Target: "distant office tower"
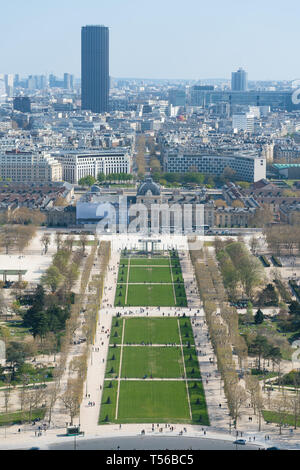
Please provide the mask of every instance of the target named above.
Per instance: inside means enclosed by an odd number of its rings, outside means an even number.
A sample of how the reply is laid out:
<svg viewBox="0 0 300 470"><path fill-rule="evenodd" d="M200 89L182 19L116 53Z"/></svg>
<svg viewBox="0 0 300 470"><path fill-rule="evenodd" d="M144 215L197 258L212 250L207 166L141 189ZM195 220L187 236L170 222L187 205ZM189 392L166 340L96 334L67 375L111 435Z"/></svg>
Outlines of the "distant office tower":
<svg viewBox="0 0 300 470"><path fill-rule="evenodd" d="M6 93L8 97L12 97L13 96L14 80L14 75L12 74L7 74L4 76L5 82Z"/></svg>
<svg viewBox="0 0 300 470"><path fill-rule="evenodd" d="M3 74L0 74L0 103L1 103L5 102L6 98L7 98L5 82L5 79Z"/></svg>
<svg viewBox="0 0 300 470"><path fill-rule="evenodd" d="M173 105L174 106L180 106L184 107L186 103L186 91L183 89L173 89L169 90L169 103Z"/></svg>
<svg viewBox="0 0 300 470"><path fill-rule="evenodd" d="M252 114L246 113L242 113L240 114L234 114L232 117L232 128L238 131L244 131L249 133L253 133L254 131L254 120L255 116Z"/></svg>
<svg viewBox="0 0 300 470"><path fill-rule="evenodd" d="M214 86L206 85L196 85L191 88L190 97L190 104L193 106L202 106L206 107L210 102L210 93L214 91Z"/></svg>
<svg viewBox="0 0 300 470"><path fill-rule="evenodd" d="M23 96L18 96L14 98L13 103L13 109L24 113L31 113L31 101L29 97Z"/></svg>
<svg viewBox="0 0 300 470"><path fill-rule="evenodd" d="M74 76L69 73L65 73L64 76L64 89L71 90L74 88Z"/></svg>
<svg viewBox="0 0 300 470"><path fill-rule="evenodd" d="M81 78L82 94L82 109L91 111L97 113L107 112L109 108L109 28L104 26L86 26L82 28L82 74Z"/></svg>
<svg viewBox="0 0 300 470"><path fill-rule="evenodd" d="M234 91L246 91L248 87L248 83L247 72L241 68L236 72L232 72L231 86L231 90Z"/></svg>

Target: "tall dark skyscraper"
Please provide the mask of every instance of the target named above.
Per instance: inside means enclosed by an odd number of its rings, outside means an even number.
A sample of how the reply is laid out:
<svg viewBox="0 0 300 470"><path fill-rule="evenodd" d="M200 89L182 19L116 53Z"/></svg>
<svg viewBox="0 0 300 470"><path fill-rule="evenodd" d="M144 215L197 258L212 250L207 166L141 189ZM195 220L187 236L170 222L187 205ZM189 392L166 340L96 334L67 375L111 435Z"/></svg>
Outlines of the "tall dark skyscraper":
<svg viewBox="0 0 300 470"><path fill-rule="evenodd" d="M82 26L82 72L81 76L82 84L82 109L91 111L95 113L100 113L108 111L109 107L109 28L104 26Z"/></svg>
<svg viewBox="0 0 300 470"><path fill-rule="evenodd" d="M233 72L232 74L231 87L232 91L247 91L248 87L248 75L246 71L241 68L236 72Z"/></svg>

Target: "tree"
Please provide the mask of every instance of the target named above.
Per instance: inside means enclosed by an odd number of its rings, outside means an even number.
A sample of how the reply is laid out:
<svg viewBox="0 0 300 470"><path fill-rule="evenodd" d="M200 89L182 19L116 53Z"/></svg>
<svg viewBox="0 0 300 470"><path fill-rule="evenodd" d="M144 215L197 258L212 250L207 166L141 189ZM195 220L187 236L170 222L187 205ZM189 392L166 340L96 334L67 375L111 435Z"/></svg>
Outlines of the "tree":
<svg viewBox="0 0 300 470"><path fill-rule="evenodd" d="M31 239L32 239L36 232L36 227L33 225L27 225L23 226L21 225L17 225L15 229L15 239L16 245L20 253L24 252L23 251L29 243Z"/></svg>
<svg viewBox="0 0 300 470"><path fill-rule="evenodd" d="M277 306L279 300L278 295L273 285L269 283L263 290L260 294L258 299L258 303L261 305L268 306Z"/></svg>
<svg viewBox="0 0 300 470"><path fill-rule="evenodd" d="M51 239L51 235L47 233L44 233L41 239L41 241L44 247L44 253L47 254L49 245L50 245Z"/></svg>
<svg viewBox="0 0 300 470"><path fill-rule="evenodd" d="M254 317L255 324L258 324L256 325L263 323L264 319L264 317L263 312L259 309L258 309Z"/></svg>
<svg viewBox="0 0 300 470"><path fill-rule="evenodd" d="M72 426L73 424L74 417L78 415L80 409L81 395L81 389L80 382L76 379L69 379L66 392L60 397L63 403L70 416L71 424Z"/></svg>
<svg viewBox="0 0 300 470"><path fill-rule="evenodd" d="M16 238L15 228L12 226L5 225L7 226L4 226L0 234L0 242L1 246L5 248L6 254L8 254L11 247L14 246Z"/></svg>
<svg viewBox="0 0 300 470"><path fill-rule="evenodd" d="M256 399L260 390L260 387L258 379L254 376L250 375L246 375L245 379L246 391L248 392L250 396L251 406L253 407L254 413L255 415L256 413Z"/></svg>
<svg viewBox="0 0 300 470"><path fill-rule="evenodd" d="M42 276L41 281L42 284L50 288L52 293L55 293L58 287L62 282L64 279L64 277L56 266L52 265L47 269L46 273Z"/></svg>
<svg viewBox="0 0 300 470"><path fill-rule="evenodd" d="M264 336L258 335L257 335L255 339L249 348L249 352L253 353L258 356L258 370L261 370L261 359L263 356L267 351L269 347L268 341L267 340Z"/></svg>
<svg viewBox="0 0 300 470"><path fill-rule="evenodd" d="M73 247L75 240L75 239L74 235L70 234L65 241L65 244L67 248L71 253L73 248Z"/></svg>
<svg viewBox="0 0 300 470"><path fill-rule="evenodd" d="M26 346L22 343L21 342L11 341L8 345L6 349L6 361L11 364L12 370L12 380L15 376L15 373L17 368L24 364L27 354Z"/></svg>
<svg viewBox="0 0 300 470"><path fill-rule="evenodd" d="M60 390L59 383L56 379L55 382L51 384L47 388L47 397L48 417L48 424L50 425L51 422L53 409L56 402L58 398Z"/></svg>
<svg viewBox="0 0 300 470"><path fill-rule="evenodd" d="M72 263L68 268L66 273L65 280L65 285L68 292L70 292L75 283L79 276L79 271L78 266L74 263Z"/></svg>
<svg viewBox="0 0 300 470"><path fill-rule="evenodd" d="M80 241L79 239L82 248L82 252L85 253L86 246L88 242L88 238L87 234L83 233L81 233L80 236Z"/></svg>
<svg viewBox="0 0 300 470"><path fill-rule="evenodd" d="M229 386L230 392L227 397L228 401L228 404L231 416L234 421L235 425L235 429L236 427L238 418L240 417L241 409L244 405L246 401L247 396L246 395L245 389L240 385L235 385Z"/></svg>
<svg viewBox="0 0 300 470"><path fill-rule="evenodd" d="M222 175L225 180L233 181L235 179L236 175L236 171L230 167L226 166L223 171L223 175Z"/></svg>
<svg viewBox="0 0 300 470"><path fill-rule="evenodd" d="M12 377L11 373L7 373L9 374L5 374L5 379L4 400L5 412L8 413L8 407L11 396L11 381Z"/></svg>
<svg viewBox="0 0 300 470"><path fill-rule="evenodd" d="M290 407L290 398L286 395L281 395L281 396L274 398L271 402L271 406L272 410L276 412L277 421L279 426L279 433L281 436L282 432L282 426L285 424L286 420Z"/></svg>
<svg viewBox="0 0 300 470"><path fill-rule="evenodd" d="M260 208L256 210L255 214L251 217L249 217L249 227L263 228L269 225L273 222L274 218L274 214L273 213L270 205L266 204L262 204Z"/></svg>
<svg viewBox="0 0 300 470"><path fill-rule="evenodd" d="M251 302L249 301L247 305L247 311L245 317L246 322L248 323L252 323L253 321L253 306Z"/></svg>
<svg viewBox="0 0 300 470"><path fill-rule="evenodd" d="M61 249L63 234L60 232L56 232L55 237L55 241L57 249L58 252Z"/></svg>
<svg viewBox="0 0 300 470"><path fill-rule="evenodd" d="M91 175L87 175L79 180L78 183L81 186L89 186L89 187L96 183L96 179Z"/></svg>
<svg viewBox="0 0 300 470"><path fill-rule="evenodd" d="M104 173L98 173L97 178L97 182L99 183L103 183L106 179L106 177Z"/></svg>

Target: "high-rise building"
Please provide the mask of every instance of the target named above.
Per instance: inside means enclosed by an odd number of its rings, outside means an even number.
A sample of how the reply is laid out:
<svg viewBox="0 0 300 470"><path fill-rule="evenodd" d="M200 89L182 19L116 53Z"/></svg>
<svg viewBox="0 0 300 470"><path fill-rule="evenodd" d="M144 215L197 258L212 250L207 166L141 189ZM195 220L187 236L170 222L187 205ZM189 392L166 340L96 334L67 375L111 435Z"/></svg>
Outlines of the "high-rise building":
<svg viewBox="0 0 300 470"><path fill-rule="evenodd" d="M243 131L250 133L254 133L254 120L255 116L253 114L247 113L241 113L239 114L234 114L232 117L232 128L238 131L238 132Z"/></svg>
<svg viewBox="0 0 300 470"><path fill-rule="evenodd" d="M13 96L14 80L14 75L12 74L6 74L4 78L5 80L6 93L8 97L12 97Z"/></svg>
<svg viewBox="0 0 300 470"><path fill-rule="evenodd" d="M64 76L64 89L71 90L74 88L74 77L73 75L69 73L65 73Z"/></svg>
<svg viewBox="0 0 300 470"><path fill-rule="evenodd" d="M82 28L82 77L82 109L91 111L97 113L107 112L109 109L109 28L104 26L86 26Z"/></svg>
<svg viewBox="0 0 300 470"><path fill-rule="evenodd" d="M29 97L23 96L18 96L14 98L13 103L13 109L24 113L31 113L31 101Z"/></svg>
<svg viewBox="0 0 300 470"><path fill-rule="evenodd" d="M231 90L234 91L246 91L248 87L248 83L247 72L241 68L236 71L237 72L232 72L231 86Z"/></svg>

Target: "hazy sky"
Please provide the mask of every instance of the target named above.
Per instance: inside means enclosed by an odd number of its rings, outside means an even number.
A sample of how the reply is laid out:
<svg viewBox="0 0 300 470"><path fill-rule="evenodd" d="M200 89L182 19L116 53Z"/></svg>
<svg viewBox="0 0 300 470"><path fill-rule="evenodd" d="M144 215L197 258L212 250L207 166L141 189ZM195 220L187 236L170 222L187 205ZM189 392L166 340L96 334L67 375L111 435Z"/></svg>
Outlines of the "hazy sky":
<svg viewBox="0 0 300 470"><path fill-rule="evenodd" d="M287 79L300 78L299 48L300 44L300 4L298 0L237 0L40 0L9 0L1 2L0 17L0 73L38 74L71 72L80 78L81 26L89 24L103 24L110 27L110 75L116 77L167 78L231 78L231 72L240 66L246 68L250 80Z"/></svg>

